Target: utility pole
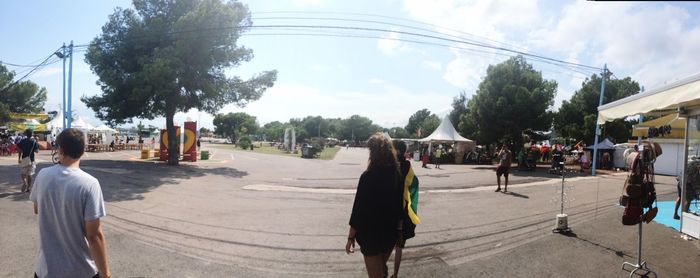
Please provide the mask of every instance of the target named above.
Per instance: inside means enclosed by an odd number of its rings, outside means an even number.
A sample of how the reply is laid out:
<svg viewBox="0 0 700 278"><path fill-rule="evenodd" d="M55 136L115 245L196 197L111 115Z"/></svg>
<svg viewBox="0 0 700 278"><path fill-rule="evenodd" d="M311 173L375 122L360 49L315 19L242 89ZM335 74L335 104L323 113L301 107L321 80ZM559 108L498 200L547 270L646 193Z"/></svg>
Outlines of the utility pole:
<svg viewBox="0 0 700 278"><path fill-rule="evenodd" d="M592 173L591 171L592 176L596 176L597 156L598 150L597 146L599 138L600 132L600 125L596 119L596 124L594 144L593 150L592 165ZM599 108L603 103L603 99L605 88L605 84L608 74L607 64L605 64L602 72L601 79L601 87L599 99Z"/></svg>
<svg viewBox="0 0 700 278"><path fill-rule="evenodd" d="M69 66L68 83L68 87L67 104L68 102L67 111L68 115L67 126L69 128L71 128L72 122L72 76L73 46L73 42L72 40L69 46Z"/></svg>
<svg viewBox="0 0 700 278"><path fill-rule="evenodd" d="M63 73L62 88L62 129L65 130L66 128L66 117L67 117L65 112L66 110L66 59L65 61L66 53L66 47L64 42L61 48L62 57L58 57L63 60L63 70L62 75Z"/></svg>

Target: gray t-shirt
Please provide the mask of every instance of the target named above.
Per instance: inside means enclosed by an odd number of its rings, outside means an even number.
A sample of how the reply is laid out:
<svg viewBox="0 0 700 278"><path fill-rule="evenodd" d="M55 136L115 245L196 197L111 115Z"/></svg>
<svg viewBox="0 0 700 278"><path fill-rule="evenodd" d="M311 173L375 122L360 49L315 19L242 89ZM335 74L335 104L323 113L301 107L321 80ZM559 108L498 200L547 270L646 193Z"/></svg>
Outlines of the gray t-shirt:
<svg viewBox="0 0 700 278"><path fill-rule="evenodd" d="M61 165L56 165L43 169L37 175L29 199L38 205L38 219L40 238L40 248L35 262L34 271L40 277L93 277L97 272L96 265L90 254L89 246L85 234L85 221L95 220L106 215L102 193L98 180L92 176L77 168L68 168Z"/></svg>

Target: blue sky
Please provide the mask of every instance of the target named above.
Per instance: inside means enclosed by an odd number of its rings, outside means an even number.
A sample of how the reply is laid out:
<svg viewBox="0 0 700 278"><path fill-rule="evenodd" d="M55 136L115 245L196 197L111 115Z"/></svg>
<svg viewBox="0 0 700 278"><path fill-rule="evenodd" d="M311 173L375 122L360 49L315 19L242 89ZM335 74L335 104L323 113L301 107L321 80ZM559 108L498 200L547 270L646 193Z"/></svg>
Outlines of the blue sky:
<svg viewBox="0 0 700 278"><path fill-rule="evenodd" d="M417 30L405 27L344 21L281 19L268 19L272 17L327 17L368 20L427 28L430 34L444 36L451 35L573 62L600 67L606 62L617 78L630 76L648 89L700 72L700 64L695 62L700 51L700 6L695 3L671 3L558 1L414 0L337 1L325 0L247 0L255 25L276 24L300 24L359 26L413 32ZM257 117L260 123L312 115L328 117L347 117L354 114L366 115L383 127L403 126L415 111L425 107L441 116L449 112L452 98L462 91L472 95L489 66L507 59L505 53L481 49L474 51L398 41L393 39L428 40L390 32L346 32L351 34L391 39L338 37L261 35L266 32L258 29L241 38L238 43L254 49L255 59L228 72L246 78L262 70L275 69L279 70L278 81L261 99L242 108L229 104L221 112L244 111ZM98 35L115 7L131 7L130 1L3 1L0 7L0 37L4 38L0 48L0 61L21 64L37 63L65 42L86 43ZM84 52L74 55L74 109L89 122L97 126L100 122L79 100L79 96L99 94L101 90L95 84L97 78L83 61ZM547 78L556 80L559 84L555 107L570 97L590 71L577 72L533 60L533 66ZM29 78L50 91L46 110L57 110L61 99L61 64L56 62L33 75ZM176 123L189 118L200 121L202 126L211 127L212 116L195 110L176 114ZM163 127L163 118L143 122ZM349 13L379 15L383 17L354 15ZM454 47L469 47L455 43L448 43ZM8 67L19 72L25 68ZM414 21L432 24L422 26ZM283 11L296 13L266 13Z"/></svg>

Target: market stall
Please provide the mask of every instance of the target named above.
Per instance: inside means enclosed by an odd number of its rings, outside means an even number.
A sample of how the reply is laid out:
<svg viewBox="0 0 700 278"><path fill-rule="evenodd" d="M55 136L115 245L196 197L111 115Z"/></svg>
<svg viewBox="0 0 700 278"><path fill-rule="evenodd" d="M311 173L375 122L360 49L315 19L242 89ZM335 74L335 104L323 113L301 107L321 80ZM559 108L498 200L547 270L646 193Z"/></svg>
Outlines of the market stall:
<svg viewBox="0 0 700 278"><path fill-rule="evenodd" d="M433 133L426 137L419 140L419 142L428 144L428 149L432 154L433 144L450 144L454 143L454 147L453 150L455 159L454 163L461 163L465 152L473 150L475 147L474 141L463 137L458 133L447 116L445 116L442 120L440 124Z"/></svg>
<svg viewBox="0 0 700 278"><path fill-rule="evenodd" d="M684 122L684 127L682 163L680 174L681 185L681 203L689 201L693 210L685 211L681 214L680 225L681 232L696 238L700 238L700 211L697 212L700 187L700 73L696 75L677 81L656 89L641 93L598 107L598 124L606 123L605 122L637 115L665 115L672 114L671 118L677 118Z"/></svg>

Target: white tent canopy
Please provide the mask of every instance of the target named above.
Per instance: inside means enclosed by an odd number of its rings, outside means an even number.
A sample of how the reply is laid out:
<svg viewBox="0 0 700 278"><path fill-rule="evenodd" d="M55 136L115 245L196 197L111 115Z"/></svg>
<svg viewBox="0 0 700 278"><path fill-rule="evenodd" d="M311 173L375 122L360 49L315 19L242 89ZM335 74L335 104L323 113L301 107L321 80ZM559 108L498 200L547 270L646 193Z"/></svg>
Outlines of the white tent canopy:
<svg viewBox="0 0 700 278"><path fill-rule="evenodd" d="M427 142L431 141L444 142L452 141L461 142L473 142L472 140L462 137L456 130L450 121L448 116L445 116L440 124L433 133L426 137L419 140L421 142Z"/></svg>
<svg viewBox="0 0 700 278"><path fill-rule="evenodd" d="M118 133L118 131L114 129L111 128L105 124L103 124L99 126L91 129L91 131L101 132Z"/></svg>
<svg viewBox="0 0 700 278"><path fill-rule="evenodd" d="M680 80L656 89L641 93L603 105L598 108L598 123L603 124L608 121L651 112L676 112L680 106L687 109L700 108L700 73L688 78Z"/></svg>
<svg viewBox="0 0 700 278"><path fill-rule="evenodd" d="M71 122L71 127L74 128L85 130L90 130L94 128L95 127L85 121L81 116L77 116L75 120Z"/></svg>

